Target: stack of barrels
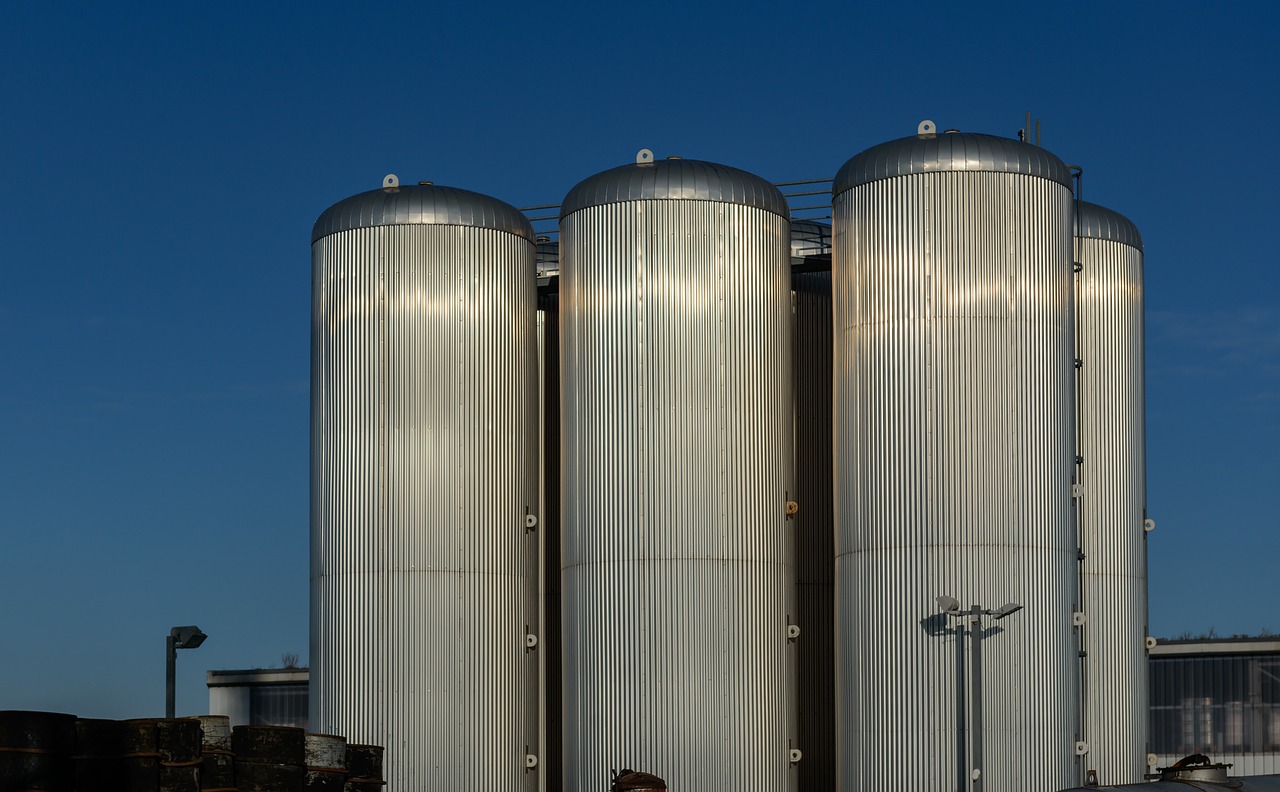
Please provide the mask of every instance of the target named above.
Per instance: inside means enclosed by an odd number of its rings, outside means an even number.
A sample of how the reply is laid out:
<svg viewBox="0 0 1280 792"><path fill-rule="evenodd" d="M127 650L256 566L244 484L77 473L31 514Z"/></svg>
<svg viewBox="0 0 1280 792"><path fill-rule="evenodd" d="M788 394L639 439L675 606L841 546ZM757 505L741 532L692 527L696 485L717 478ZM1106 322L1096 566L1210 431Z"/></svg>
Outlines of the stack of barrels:
<svg viewBox="0 0 1280 792"><path fill-rule="evenodd" d="M75 789L84 792L91 790L144 790L160 792L199 792L202 745L200 721L183 719L140 719L121 721L90 719L75 720L76 752L74 763Z"/></svg>
<svg viewBox="0 0 1280 792"><path fill-rule="evenodd" d="M383 756L384 750L382 746L352 744L347 746L346 761L349 775L344 792L378 792L386 783L383 776Z"/></svg>
<svg viewBox="0 0 1280 792"><path fill-rule="evenodd" d="M78 719L73 715L42 712L0 711L0 792L35 790L42 792L379 792L383 779L383 749L379 746L349 745L341 736L308 734L301 728L261 726L231 726L226 716L201 716L197 718L124 720Z"/></svg>
<svg viewBox="0 0 1280 792"><path fill-rule="evenodd" d="M74 766L72 762L76 740L76 721L75 716L57 713L14 711L0 711L0 787L6 790L47 790L51 792L63 792L75 789Z"/></svg>

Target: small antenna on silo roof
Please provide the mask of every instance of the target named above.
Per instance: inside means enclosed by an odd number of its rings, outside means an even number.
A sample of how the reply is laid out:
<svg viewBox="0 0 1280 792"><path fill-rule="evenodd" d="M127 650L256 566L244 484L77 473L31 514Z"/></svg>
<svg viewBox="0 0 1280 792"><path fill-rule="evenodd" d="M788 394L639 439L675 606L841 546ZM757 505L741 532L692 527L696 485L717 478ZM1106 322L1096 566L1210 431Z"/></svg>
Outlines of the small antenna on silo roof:
<svg viewBox="0 0 1280 792"><path fill-rule="evenodd" d="M926 119L920 122L918 126L918 136L933 135L936 133L936 126L934 122Z"/></svg>
<svg viewBox="0 0 1280 792"><path fill-rule="evenodd" d="M652 164L654 159L654 155L652 151L646 148L638 151L636 155L636 164Z"/></svg>

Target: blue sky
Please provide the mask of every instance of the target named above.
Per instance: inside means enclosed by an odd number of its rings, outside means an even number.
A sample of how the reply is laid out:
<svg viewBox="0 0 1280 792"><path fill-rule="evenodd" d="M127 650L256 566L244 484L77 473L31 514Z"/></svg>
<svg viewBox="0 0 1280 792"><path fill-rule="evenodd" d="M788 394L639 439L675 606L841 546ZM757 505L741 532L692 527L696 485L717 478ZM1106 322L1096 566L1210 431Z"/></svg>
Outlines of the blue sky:
<svg viewBox="0 0 1280 792"><path fill-rule="evenodd" d="M0 676L0 708L53 709L100 717L152 716L163 709L163 637L171 625L198 623L211 638L179 659L179 713L205 712L204 669L278 665L282 652L307 653L309 228L332 202L377 186L387 172L485 192L519 206L557 202L577 180L632 159L637 148L721 162L776 180L827 178L860 149L914 132L918 121L1013 137L1028 109L1043 120L1043 145L1085 169L1085 196L1133 218L1147 241L1149 491L1152 633L1280 631L1271 598L1280 542L1275 452L1280 436L1280 278L1275 241L1280 13L1272 4L1084 3L1064 4L581 4L385 4L356 12L349 3L283 9L250 4L139 6L10 3L0 6Z"/></svg>

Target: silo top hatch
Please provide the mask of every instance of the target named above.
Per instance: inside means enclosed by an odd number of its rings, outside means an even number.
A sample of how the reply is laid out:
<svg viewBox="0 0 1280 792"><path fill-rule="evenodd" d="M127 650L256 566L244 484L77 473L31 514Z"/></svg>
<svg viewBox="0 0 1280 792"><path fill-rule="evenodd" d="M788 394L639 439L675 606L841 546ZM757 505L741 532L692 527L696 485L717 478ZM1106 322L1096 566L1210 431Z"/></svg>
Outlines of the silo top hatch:
<svg viewBox="0 0 1280 792"><path fill-rule="evenodd" d="M560 215L561 219L581 209L608 204L652 199L691 200L731 203L758 208L789 219L791 214L785 199L777 187L761 178L742 170L709 162L675 158L627 165L608 170L583 180L571 189L561 204Z"/></svg>
<svg viewBox="0 0 1280 792"><path fill-rule="evenodd" d="M504 231L534 242L535 238L532 226L524 214L514 207L497 199L463 189L427 184L407 186L393 186L361 193L338 202L323 212L313 227L312 244L326 236L352 229L396 225L449 225L478 227Z"/></svg>
<svg viewBox="0 0 1280 792"><path fill-rule="evenodd" d="M1140 251L1144 250L1142 238L1135 224L1123 215L1096 204L1081 201L1079 205L1076 229L1076 237L1113 241L1133 247Z"/></svg>
<svg viewBox="0 0 1280 792"><path fill-rule="evenodd" d="M875 181L913 174L946 171L966 171L1016 173L1050 179L1071 188L1071 174L1069 168L1056 156L1047 150L1021 141L983 134L951 132L939 134L920 134L880 144L857 154L840 169L833 183L833 195L838 195L851 188Z"/></svg>

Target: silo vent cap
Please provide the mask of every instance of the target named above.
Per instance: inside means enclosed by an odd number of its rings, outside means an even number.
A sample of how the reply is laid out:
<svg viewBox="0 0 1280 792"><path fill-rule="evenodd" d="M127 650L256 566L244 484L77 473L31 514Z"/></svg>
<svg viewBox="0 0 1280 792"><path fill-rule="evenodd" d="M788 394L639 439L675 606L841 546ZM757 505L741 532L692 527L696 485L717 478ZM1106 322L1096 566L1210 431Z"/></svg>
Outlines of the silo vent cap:
<svg viewBox="0 0 1280 792"><path fill-rule="evenodd" d="M433 182L429 180L423 180L418 182L418 186L432 186Z"/></svg>

